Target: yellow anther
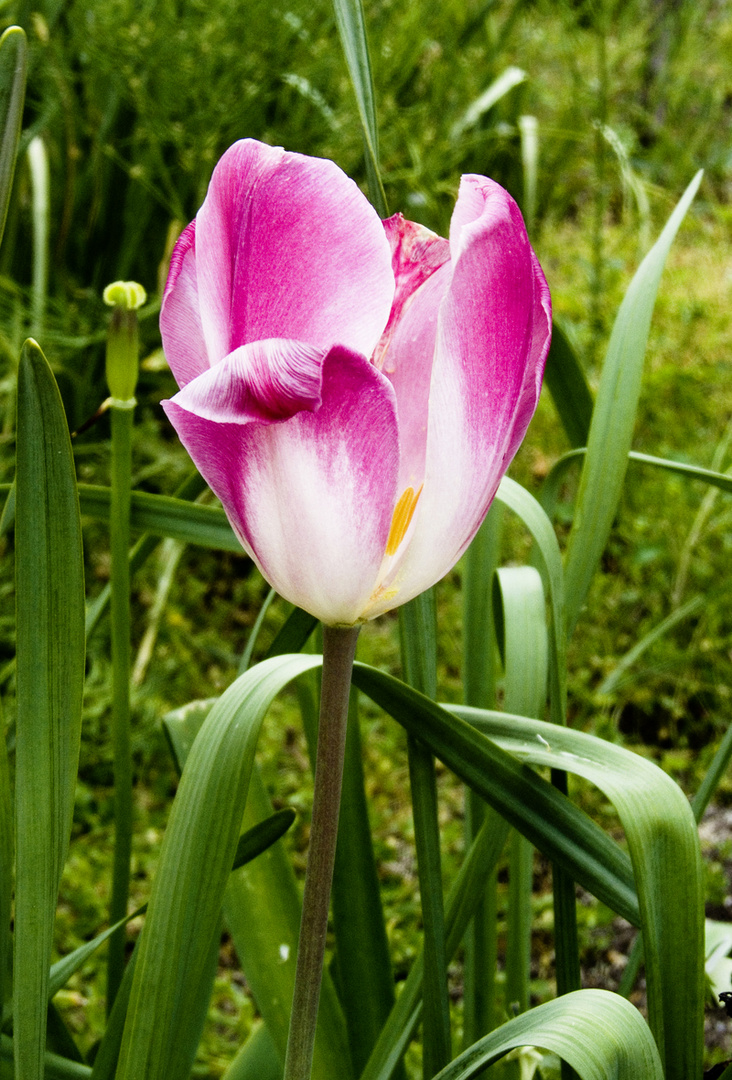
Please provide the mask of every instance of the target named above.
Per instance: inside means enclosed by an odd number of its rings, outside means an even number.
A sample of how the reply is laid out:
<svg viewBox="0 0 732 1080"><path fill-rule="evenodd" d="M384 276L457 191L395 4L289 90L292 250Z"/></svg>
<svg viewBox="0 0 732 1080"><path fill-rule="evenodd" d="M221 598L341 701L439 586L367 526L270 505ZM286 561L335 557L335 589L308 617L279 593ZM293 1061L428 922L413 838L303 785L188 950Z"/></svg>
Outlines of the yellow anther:
<svg viewBox="0 0 732 1080"><path fill-rule="evenodd" d="M422 491L423 484L415 494L413 487L407 487L399 499L395 508L385 551L386 555L394 555L398 549L408 529Z"/></svg>

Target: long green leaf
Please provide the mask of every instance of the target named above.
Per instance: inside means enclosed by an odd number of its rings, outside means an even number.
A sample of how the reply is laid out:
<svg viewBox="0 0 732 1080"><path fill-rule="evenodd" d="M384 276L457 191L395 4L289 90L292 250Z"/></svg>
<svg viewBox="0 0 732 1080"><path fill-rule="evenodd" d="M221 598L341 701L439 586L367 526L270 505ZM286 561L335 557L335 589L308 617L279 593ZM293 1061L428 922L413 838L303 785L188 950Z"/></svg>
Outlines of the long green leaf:
<svg viewBox="0 0 732 1080"><path fill-rule="evenodd" d="M732 476L688 463L658 457L634 451L628 451L628 462L654 467L683 476L689 479L704 482L732 495ZM569 469L572 465L581 463L587 451L585 447L580 447L566 453L555 462L545 480L541 496L541 504L550 518L554 514L559 491Z"/></svg>
<svg viewBox="0 0 732 1080"><path fill-rule="evenodd" d="M456 717L404 684L385 673L357 662L354 667L353 682L383 709L430 746L434 754L468 784L551 859L563 865L577 881L634 924L639 926L640 914L634 889L632 869L627 855L594 822L545 781Z"/></svg>
<svg viewBox="0 0 732 1080"><path fill-rule="evenodd" d="M566 556L566 595L568 632L573 631L609 535L620 499L632 437L643 371L643 363L653 309L662 271L673 240L701 182L699 172L687 189L657 241L638 269L623 300L612 330L592 418L587 449Z"/></svg>
<svg viewBox="0 0 732 1080"><path fill-rule="evenodd" d="M594 403L582 366L561 324L553 320L551 344L545 367L544 382L550 392L562 424L572 447L583 447L587 445Z"/></svg>
<svg viewBox="0 0 732 1080"><path fill-rule="evenodd" d="M12 939L10 930L14 860L14 824L10 776L4 719L0 709L0 1015L4 1014L11 987L9 978L12 952Z"/></svg>
<svg viewBox="0 0 732 1080"><path fill-rule="evenodd" d="M261 1023L252 1033L231 1062L222 1076L222 1080L282 1080L283 1066L265 1023Z"/></svg>
<svg viewBox="0 0 732 1080"><path fill-rule="evenodd" d="M274 843L262 856L231 876L223 898L225 920L247 979L280 1058L284 1061L293 988L300 917L300 899L293 871L282 845ZM315 1052L313 1077L325 1080L335 1074L349 1076L348 1051L345 1022L330 978L326 972L323 982ZM213 701L193 703L168 715L164 723L177 761L182 768L191 753L196 735L212 709ZM252 773L243 826L251 831L272 813L271 804L256 767ZM292 656L264 662L283 672L282 685L290 681ZM320 657L301 657L305 671L322 663ZM260 664L249 672L247 679L254 679L264 665Z"/></svg>
<svg viewBox="0 0 732 1080"><path fill-rule="evenodd" d="M3 236L12 189L22 122L26 86L27 46L26 35L20 27L14 26L7 29L0 38L0 243Z"/></svg>
<svg viewBox="0 0 732 1080"><path fill-rule="evenodd" d="M136 491L131 496L131 528L197 545L243 554L242 547L232 531L224 512L220 507L206 506L169 496ZM80 484L79 497L82 514L109 522L111 493L108 487Z"/></svg>
<svg viewBox="0 0 732 1080"><path fill-rule="evenodd" d="M19 365L16 491L17 680L16 803L16 864L14 1029L17 1080L40 1080L43 1074L48 978L56 900L70 833L80 740L85 649L84 632L84 584L80 518L71 445L61 398L49 366L35 341L24 344Z"/></svg>
<svg viewBox="0 0 732 1080"><path fill-rule="evenodd" d="M278 632L267 652L267 658L301 651L315 630L318 625L318 619L301 609L296 607L292 611Z"/></svg>
<svg viewBox="0 0 732 1080"><path fill-rule="evenodd" d="M458 141L465 131L475 126L486 113L513 88L526 80L528 73L515 66L509 66L470 104L462 116L453 126L450 133L452 139Z"/></svg>
<svg viewBox="0 0 732 1080"><path fill-rule="evenodd" d="M284 1061L287 1043L301 913L300 897L292 866L282 845L275 845L257 861L233 875L228 884L224 899L224 918L255 1000L280 1057ZM330 975L326 970L323 976L312 1075L315 1080L327 1080L335 1074L347 1080L353 1074L345 1019ZM244 823L249 824L268 812L272 807L260 774L255 770L252 775Z"/></svg>
<svg viewBox="0 0 732 1080"><path fill-rule="evenodd" d="M701 1075L703 1042L704 979L703 894L702 867L695 819L685 795L663 771L651 762L616 745L581 732L505 714L450 706L451 711L472 723L515 757L534 764L564 769L580 775L600 788L614 803L626 834L638 893L645 950L649 1019L665 1068L666 1080L687 1080Z"/></svg>
<svg viewBox="0 0 732 1080"><path fill-rule="evenodd" d="M512 1049L529 1045L538 1045L557 1054L570 1064L585 1080L663 1080L664 1074L651 1034L637 1010L623 998L603 990L581 990L546 1003L509 1022L462 1054L437 1076L434 1080L468 1080ZM689 1073L687 1080L699 1075Z"/></svg>
<svg viewBox="0 0 732 1080"><path fill-rule="evenodd" d="M509 712L539 718L544 711L547 685L548 645L544 593L540 575L534 567L521 566L498 568L495 578L496 621L505 671L503 707ZM523 1013L529 1006L533 864L533 850L530 843L515 831L510 839L509 858L508 930L506 945L506 973L505 998L507 1009Z"/></svg>
<svg viewBox="0 0 732 1080"><path fill-rule="evenodd" d="M177 1080L168 1067L176 1045L197 1007L196 997L213 940L219 929L219 914L239 833L260 725L270 703L285 681L312 666L313 660L302 656L266 661L239 678L219 700L209 714L190 753L172 809L151 894L149 910L142 935L118 1066L117 1080Z"/></svg>
<svg viewBox="0 0 732 1080"><path fill-rule="evenodd" d="M381 218L388 217L388 210L380 174L378 140L378 130L373 83L362 0L334 0L335 17L351 81L354 89L364 142L370 199Z"/></svg>
<svg viewBox="0 0 732 1080"><path fill-rule="evenodd" d="M549 678L549 690L551 717L555 723L566 724L567 703L566 672L565 587L563 566L557 538L550 520L540 503L526 490L508 477L504 477L499 487L496 498L520 517L531 533L538 546L546 590L549 596L551 616L549 646L550 651Z"/></svg>
<svg viewBox="0 0 732 1080"><path fill-rule="evenodd" d="M90 1067L45 1050L43 1057L44 1069L43 1077L47 1080L91 1080L92 1072ZM0 1059L10 1062L13 1058L14 1048L14 1041L3 1033L0 1037Z"/></svg>

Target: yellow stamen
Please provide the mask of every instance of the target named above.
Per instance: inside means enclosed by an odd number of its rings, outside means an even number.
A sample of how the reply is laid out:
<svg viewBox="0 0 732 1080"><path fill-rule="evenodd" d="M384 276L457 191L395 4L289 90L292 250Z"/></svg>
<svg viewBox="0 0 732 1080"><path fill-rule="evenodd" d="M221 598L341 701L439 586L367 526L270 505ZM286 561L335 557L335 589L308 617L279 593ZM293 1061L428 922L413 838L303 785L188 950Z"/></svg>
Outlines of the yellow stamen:
<svg viewBox="0 0 732 1080"><path fill-rule="evenodd" d="M413 487L408 487L402 494L395 508L385 551L388 556L394 555L398 549L408 529L422 491L423 484L415 494Z"/></svg>

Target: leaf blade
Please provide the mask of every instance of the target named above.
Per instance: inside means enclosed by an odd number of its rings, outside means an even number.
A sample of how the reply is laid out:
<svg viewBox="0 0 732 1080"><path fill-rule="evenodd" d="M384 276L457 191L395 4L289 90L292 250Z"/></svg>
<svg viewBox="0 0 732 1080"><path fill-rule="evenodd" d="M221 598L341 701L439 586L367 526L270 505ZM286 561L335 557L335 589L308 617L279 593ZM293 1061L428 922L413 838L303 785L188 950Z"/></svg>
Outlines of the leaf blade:
<svg viewBox="0 0 732 1080"><path fill-rule="evenodd" d="M641 385L644 358L652 314L663 268L673 240L701 182L701 173L697 173L674 210L660 236L637 270L618 311L609 342L589 431L588 444L565 561L567 618L568 633L574 629L610 531L617 510L626 470Z"/></svg>
<svg viewBox="0 0 732 1080"><path fill-rule="evenodd" d="M84 632L84 584L81 527L71 444L60 394L48 364L36 343L28 340L23 347L19 369L16 494L17 669L18 705L16 756L16 876L14 1026L16 1073L30 1080L42 1078L47 992L56 898L70 833L80 741L85 649Z"/></svg>

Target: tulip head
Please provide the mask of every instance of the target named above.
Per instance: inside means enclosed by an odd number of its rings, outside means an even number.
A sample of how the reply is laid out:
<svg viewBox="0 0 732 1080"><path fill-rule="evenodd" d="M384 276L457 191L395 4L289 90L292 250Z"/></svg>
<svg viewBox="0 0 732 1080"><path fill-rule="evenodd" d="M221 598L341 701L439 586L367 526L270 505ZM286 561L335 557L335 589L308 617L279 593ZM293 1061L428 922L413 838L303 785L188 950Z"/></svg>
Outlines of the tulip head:
<svg viewBox="0 0 732 1080"><path fill-rule="evenodd" d="M163 301L161 327L165 352L181 390L163 406L195 463L220 500L241 543L276 590L329 625L354 625L407 601L440 579L456 562L476 532L521 441L538 401L551 327L550 295L515 202L500 186L482 176L463 176L448 241L397 215L382 223L358 188L332 162L293 154L249 140L233 145L216 166L203 207L176 245Z"/></svg>

